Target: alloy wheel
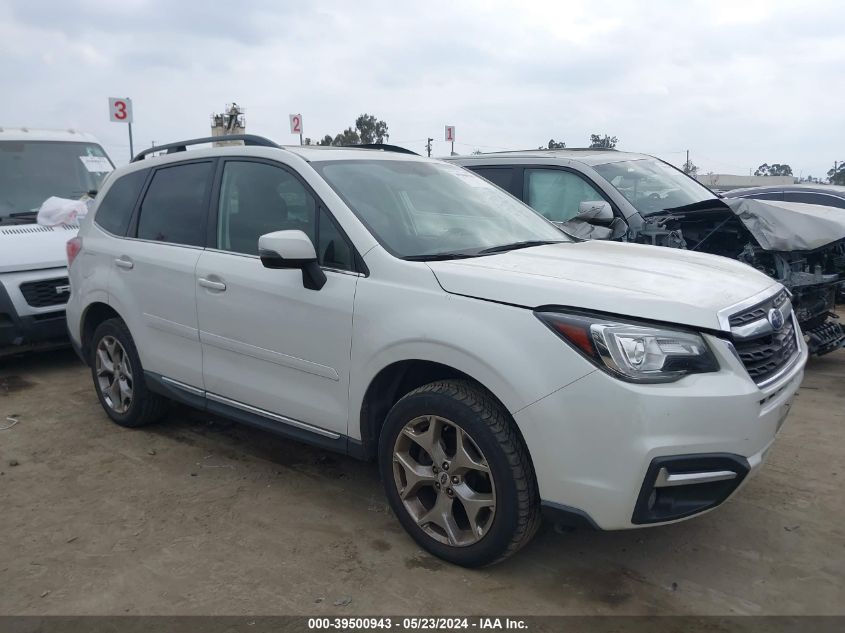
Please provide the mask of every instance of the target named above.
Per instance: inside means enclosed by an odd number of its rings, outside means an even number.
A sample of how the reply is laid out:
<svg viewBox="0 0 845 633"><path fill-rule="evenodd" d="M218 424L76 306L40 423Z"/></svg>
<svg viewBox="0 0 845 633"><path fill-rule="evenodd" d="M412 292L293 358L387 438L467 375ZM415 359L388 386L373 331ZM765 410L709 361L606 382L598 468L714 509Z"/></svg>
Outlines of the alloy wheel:
<svg viewBox="0 0 845 633"><path fill-rule="evenodd" d="M104 336L98 343L95 356L95 370L100 391L106 404L114 411L121 414L127 412L131 405L133 394L133 379L131 363L125 349L114 336Z"/></svg>
<svg viewBox="0 0 845 633"><path fill-rule="evenodd" d="M485 536L492 524L496 509L495 487L489 464L477 444L465 430L449 420L435 415L416 417L405 425L395 441L393 453L393 466L394 482L405 509L421 529L429 536L440 542L451 546L464 547L478 542Z"/></svg>

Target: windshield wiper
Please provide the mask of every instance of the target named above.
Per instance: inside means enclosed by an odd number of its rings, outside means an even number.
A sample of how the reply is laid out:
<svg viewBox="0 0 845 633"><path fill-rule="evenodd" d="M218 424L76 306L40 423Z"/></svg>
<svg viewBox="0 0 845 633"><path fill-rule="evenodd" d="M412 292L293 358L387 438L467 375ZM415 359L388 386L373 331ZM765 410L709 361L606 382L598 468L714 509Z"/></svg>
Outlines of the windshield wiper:
<svg viewBox="0 0 845 633"><path fill-rule="evenodd" d="M17 212L6 214L0 214L0 224L26 224L31 222L37 218L37 212L33 211L28 212Z"/></svg>
<svg viewBox="0 0 845 633"><path fill-rule="evenodd" d="M484 249L478 252L479 255L497 253L543 245L562 243L566 242L563 240L529 240L527 241L523 241L500 245Z"/></svg>
<svg viewBox="0 0 845 633"><path fill-rule="evenodd" d="M438 261L469 258L476 257L476 254L461 252L450 253L439 253L424 255L407 256L402 258L408 261Z"/></svg>

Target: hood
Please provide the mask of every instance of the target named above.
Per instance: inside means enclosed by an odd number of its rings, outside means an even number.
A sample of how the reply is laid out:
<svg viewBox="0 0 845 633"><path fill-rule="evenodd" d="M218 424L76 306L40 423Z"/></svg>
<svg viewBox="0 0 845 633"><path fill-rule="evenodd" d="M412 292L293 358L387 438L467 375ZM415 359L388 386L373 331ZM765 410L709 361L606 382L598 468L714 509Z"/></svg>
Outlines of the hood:
<svg viewBox="0 0 845 633"><path fill-rule="evenodd" d="M845 210L827 206L797 203L739 198L732 199L727 198L722 201L738 216L764 250L775 251L811 251L845 238Z"/></svg>
<svg viewBox="0 0 845 633"><path fill-rule="evenodd" d="M36 224L0 225L0 273L62 267L67 265L65 246L68 240L77 234L79 227L75 225L49 227Z"/></svg>
<svg viewBox="0 0 845 633"><path fill-rule="evenodd" d="M548 305L561 305L716 330L721 329L717 312L769 289L774 293L779 284L767 276L740 262L717 256L668 248L616 242L590 241L547 245L476 258L428 263L443 289L450 293L533 308Z"/></svg>

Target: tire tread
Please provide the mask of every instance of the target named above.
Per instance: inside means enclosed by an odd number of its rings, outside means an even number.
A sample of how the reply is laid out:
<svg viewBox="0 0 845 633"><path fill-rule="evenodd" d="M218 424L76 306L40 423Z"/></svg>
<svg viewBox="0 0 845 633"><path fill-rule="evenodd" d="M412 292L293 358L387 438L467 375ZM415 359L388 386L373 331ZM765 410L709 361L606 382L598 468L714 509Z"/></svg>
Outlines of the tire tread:
<svg viewBox="0 0 845 633"><path fill-rule="evenodd" d="M534 537L541 524L540 502L538 488L532 463L523 439L511 417L498 401L488 392L471 381L450 379L437 381L423 385L405 395L402 399L417 395L436 394L450 398L463 404L469 408L486 424L506 455L517 491L518 524L510 542L498 558L486 564L491 565L497 563L515 554Z"/></svg>

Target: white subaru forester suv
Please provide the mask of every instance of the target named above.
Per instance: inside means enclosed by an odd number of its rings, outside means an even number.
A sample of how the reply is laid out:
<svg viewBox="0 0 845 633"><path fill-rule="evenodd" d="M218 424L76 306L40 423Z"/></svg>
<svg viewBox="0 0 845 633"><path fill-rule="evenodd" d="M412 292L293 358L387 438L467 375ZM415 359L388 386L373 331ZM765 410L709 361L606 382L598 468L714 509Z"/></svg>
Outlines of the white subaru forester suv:
<svg viewBox="0 0 845 633"><path fill-rule="evenodd" d="M784 287L746 265L721 257L648 246L573 240L529 208L485 180L457 166L390 150L278 146L262 137L240 136L245 145L185 151L205 138L165 146L168 155L150 158L145 151L110 177L68 249L72 293L66 310L71 339L91 369L96 390L107 415L121 426L136 427L161 419L168 401L177 401L299 440L366 459L377 458L389 503L403 526L424 549L460 565L477 566L503 559L528 542L537 529L541 511L606 530L674 522L720 505L760 465L783 422L803 375L807 352Z"/></svg>

